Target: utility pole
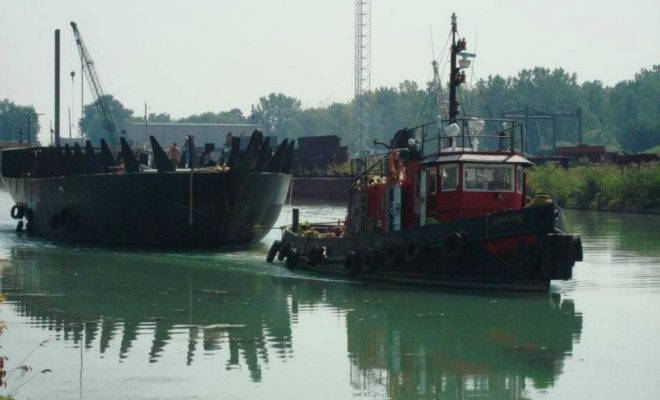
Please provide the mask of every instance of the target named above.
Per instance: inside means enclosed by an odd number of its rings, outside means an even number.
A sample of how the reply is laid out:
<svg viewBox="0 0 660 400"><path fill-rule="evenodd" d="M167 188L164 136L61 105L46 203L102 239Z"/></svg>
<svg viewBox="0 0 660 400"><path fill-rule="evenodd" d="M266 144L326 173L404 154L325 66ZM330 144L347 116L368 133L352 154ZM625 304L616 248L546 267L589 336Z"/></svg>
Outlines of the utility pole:
<svg viewBox="0 0 660 400"><path fill-rule="evenodd" d="M60 145L60 30L56 28L55 33L55 101L55 120L54 133L55 145Z"/></svg>
<svg viewBox="0 0 660 400"><path fill-rule="evenodd" d="M83 138L84 134L83 129L84 107L84 79L80 78L81 84L81 93L80 97L81 103L80 126L80 137ZM81 64L80 75L82 78L84 71L84 60L81 54Z"/></svg>
<svg viewBox="0 0 660 400"><path fill-rule="evenodd" d="M71 93L71 105L69 109L69 122L68 120L69 126L69 138L71 141L72 135L72 125L71 114L71 110L74 110L74 83L75 71L72 70L70 73L71 79L71 84L72 88Z"/></svg>
<svg viewBox="0 0 660 400"><path fill-rule="evenodd" d="M147 111L148 107L146 101L144 104L144 119L145 139L145 143L149 143L148 130L148 116Z"/></svg>
<svg viewBox="0 0 660 400"><path fill-rule="evenodd" d="M72 136L71 119L71 107L68 107L68 115L69 139L69 144L71 145L72 140Z"/></svg>
<svg viewBox="0 0 660 400"><path fill-rule="evenodd" d="M366 95L370 92L371 32L371 0L355 0L355 83L354 81L355 95L354 101L355 109L356 151L363 151L368 150L369 116L369 105L366 100Z"/></svg>

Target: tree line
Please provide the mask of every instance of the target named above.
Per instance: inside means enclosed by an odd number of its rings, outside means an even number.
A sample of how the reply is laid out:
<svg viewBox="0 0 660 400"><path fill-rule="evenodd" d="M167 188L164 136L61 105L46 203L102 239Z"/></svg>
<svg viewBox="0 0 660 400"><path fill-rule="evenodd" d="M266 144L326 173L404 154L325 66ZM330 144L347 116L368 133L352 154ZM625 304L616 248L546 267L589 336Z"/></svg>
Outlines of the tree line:
<svg viewBox="0 0 660 400"><path fill-rule="evenodd" d="M0 100L0 141L7 142L23 142L38 145L37 136L40 129L40 125L37 114L33 106L24 106L18 105L8 99Z"/></svg>
<svg viewBox="0 0 660 400"><path fill-rule="evenodd" d="M650 69L643 69L631 80L622 81L610 87L597 80L578 83L577 76L561 68L551 69L540 67L522 70L512 77L490 76L467 85L461 85L458 95L462 117L500 118L507 111L531 109L552 113L581 110L584 143L632 152L648 151L660 145L660 79L660 65L655 65ZM246 116L238 107L227 111L207 112L174 119L167 113L149 114L148 120L152 122L203 123L250 123L264 126L268 134L291 138L334 134L340 136L349 147L354 144L355 114L353 101L303 109L300 100L281 93L272 93L260 98ZM379 87L365 94L368 107L369 138L375 140L389 140L397 130L435 120L439 114L444 113L443 102L448 96L444 87L428 82L421 88L416 82L406 80L395 87ZM15 108L21 108L5 99L0 110L0 138L16 137L16 129L26 118ZM549 122L531 121L525 126L528 140L534 143L536 150L550 149L552 127ZM85 116L81 123L88 137L94 141L104 136L103 125L93 103L85 106ZM558 144L577 144L578 120L566 118L557 120ZM108 101L116 117L124 122L144 122L144 118L135 116L133 111L125 107L110 95ZM11 105L13 112L5 111Z"/></svg>

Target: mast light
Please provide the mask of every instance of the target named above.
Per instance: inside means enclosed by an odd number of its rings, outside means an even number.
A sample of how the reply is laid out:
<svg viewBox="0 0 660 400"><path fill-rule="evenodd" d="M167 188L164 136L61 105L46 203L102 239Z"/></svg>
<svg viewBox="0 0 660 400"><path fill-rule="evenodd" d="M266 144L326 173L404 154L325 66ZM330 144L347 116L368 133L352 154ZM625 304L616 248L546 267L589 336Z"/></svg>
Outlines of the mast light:
<svg viewBox="0 0 660 400"><path fill-rule="evenodd" d="M463 51L458 53L458 54L461 58L458 62L460 68L462 69L469 68L471 64L471 60L472 58L476 58L476 54Z"/></svg>
<svg viewBox="0 0 660 400"><path fill-rule="evenodd" d="M471 60L466 58L462 59L458 60L459 68L463 69L468 68L469 68L471 64Z"/></svg>
<svg viewBox="0 0 660 400"><path fill-rule="evenodd" d="M444 129L446 135L449 137L455 137L459 135L460 131L460 127L455 123L453 123L449 125Z"/></svg>
<svg viewBox="0 0 660 400"><path fill-rule="evenodd" d="M473 118L475 119L471 119L468 123L469 130L471 135L476 135L482 132L485 126L485 122L484 120Z"/></svg>

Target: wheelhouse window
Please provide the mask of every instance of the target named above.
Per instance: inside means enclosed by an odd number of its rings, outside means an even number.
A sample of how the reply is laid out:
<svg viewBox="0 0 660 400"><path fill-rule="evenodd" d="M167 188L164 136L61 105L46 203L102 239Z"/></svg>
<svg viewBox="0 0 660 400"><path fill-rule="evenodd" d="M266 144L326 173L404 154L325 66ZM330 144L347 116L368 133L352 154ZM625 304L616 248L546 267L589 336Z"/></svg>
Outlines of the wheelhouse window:
<svg viewBox="0 0 660 400"><path fill-rule="evenodd" d="M427 195L433 195L437 193L437 170L436 166L431 168L427 168L426 170L427 174Z"/></svg>
<svg viewBox="0 0 660 400"><path fill-rule="evenodd" d="M517 190L519 193L523 193L523 177L524 175L523 168L522 166L518 166L516 167L517 175Z"/></svg>
<svg viewBox="0 0 660 400"><path fill-rule="evenodd" d="M509 165L467 164L464 167L464 191L513 191L513 166Z"/></svg>
<svg viewBox="0 0 660 400"><path fill-rule="evenodd" d="M452 191L456 191L458 187L458 166L455 164L451 165L445 165L440 168L440 172L442 184L442 192Z"/></svg>

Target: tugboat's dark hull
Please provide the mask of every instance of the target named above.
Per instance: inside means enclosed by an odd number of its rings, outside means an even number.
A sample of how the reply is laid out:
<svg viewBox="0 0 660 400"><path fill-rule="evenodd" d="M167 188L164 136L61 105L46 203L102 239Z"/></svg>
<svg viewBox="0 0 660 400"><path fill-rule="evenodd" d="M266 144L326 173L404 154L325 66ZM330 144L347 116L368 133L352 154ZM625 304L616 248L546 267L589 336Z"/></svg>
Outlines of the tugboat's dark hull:
<svg viewBox="0 0 660 400"><path fill-rule="evenodd" d="M278 259L285 259L288 268L306 268L323 273L339 274L361 280L437 286L515 290L547 290L552 279L571 279L574 262L582 260L582 248L579 236L567 235L555 227L556 213L553 205L504 212L452 222L430 224L414 229L350 237L333 237L331 233L324 237L294 233L290 228L285 230L281 242L275 244L269 255L273 260L276 246ZM312 225L323 236L323 225ZM332 226L326 224L326 232L332 232Z"/></svg>
<svg viewBox="0 0 660 400"><path fill-rule="evenodd" d="M3 178L6 188L19 207L23 207L30 232L36 236L79 242L101 242L117 244L149 245L216 246L248 245L260 241L276 221L286 197L291 175L283 173L250 172L240 184L230 184L230 174L222 171L180 171L161 174L154 171L128 174L97 174L43 178Z"/></svg>

